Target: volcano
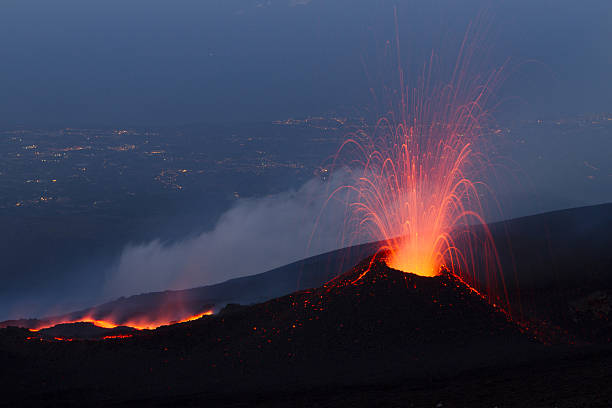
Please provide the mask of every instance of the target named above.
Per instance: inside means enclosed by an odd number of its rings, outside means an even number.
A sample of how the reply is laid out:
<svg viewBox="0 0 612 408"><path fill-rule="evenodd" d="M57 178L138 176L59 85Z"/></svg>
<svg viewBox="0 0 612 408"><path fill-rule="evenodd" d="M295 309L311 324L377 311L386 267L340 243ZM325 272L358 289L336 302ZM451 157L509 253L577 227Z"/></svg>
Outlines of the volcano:
<svg viewBox="0 0 612 408"><path fill-rule="evenodd" d="M493 307L476 292L450 274L433 277L423 277L390 269L382 259L370 258L319 288L299 292L251 306L228 305L216 316L207 316L195 321L167 326L110 342L88 341L84 340L62 343L28 339L32 334L24 329L4 329L0 338L3 367L11 367L11 376L3 385L6 389L3 394L21 402L24 395L31 395L31 403L47 399L51 394L61 400L81 400L86 397L110 403L132 399L162 398L169 395L203 393L219 400L226 394L284 391L333 385L344 386L375 383L381 379L397 381L422 381L492 364L507 362L535 352L540 345L523 332L500 310Z"/></svg>
<svg viewBox="0 0 612 408"><path fill-rule="evenodd" d="M608 311L612 294L612 260L609 249L612 245L612 203L596 206L568 209L490 224L489 227L496 243L508 288L512 315L519 319L546 321L580 339L590 342L608 342L612 337L612 328ZM96 321L102 322L106 329L95 332L88 330L78 331L66 326L67 332L54 330L46 337L75 337L98 338L116 334L111 326L132 325L149 328L180 321L211 311L218 312L228 303L255 304L286 295L300 289L319 287L372 254L381 246L375 242L338 250L312 257L259 274L233 279L218 284L190 289L149 293L119 299L93 307L60 315L0 322L0 328L14 326L33 329L50 328L57 324L81 321L87 322Z"/></svg>
<svg viewBox="0 0 612 408"><path fill-rule="evenodd" d="M374 405L413 406L608 406L612 398L612 348L607 340L609 333L607 252L599 250L609 244L610 205L514 220L508 223L519 272L533 277L522 293L524 299L532 293L532 306L544 327L568 324L559 330L575 327L577 333L587 333L580 342L542 343L541 329L510 318L509 314L449 272L432 277L419 276L389 268L383 256L368 257L341 275L310 288L249 305L230 304L196 320L159 327L154 330L136 330L123 327L101 328L89 323L61 325L36 332L16 327L0 328L1 406L75 405L120 406L370 406ZM269 282L288 273L280 288L296 276L295 265L254 277L244 278L220 285L227 293L261 279L259 288L275 287ZM568 260L566 269L545 269L550 264L532 256L548 245L558 253L557 265ZM311 276L323 277L329 254L301 262L315 272ZM551 239L547 242L534 232L535 220L549 220ZM584 219L600 219L572 234L572 222L584 225ZM579 260L571 260L596 250L600 256L583 257L582 268L573 268ZM556 285L547 284L546 275L556 272ZM336 259L347 258L336 251Z"/></svg>

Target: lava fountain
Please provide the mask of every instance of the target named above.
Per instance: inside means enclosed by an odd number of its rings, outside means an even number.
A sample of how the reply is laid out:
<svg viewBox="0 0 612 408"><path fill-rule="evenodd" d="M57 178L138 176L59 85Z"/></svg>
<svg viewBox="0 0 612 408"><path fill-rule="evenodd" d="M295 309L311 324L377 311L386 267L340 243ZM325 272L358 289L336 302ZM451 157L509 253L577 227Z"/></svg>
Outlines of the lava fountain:
<svg viewBox="0 0 612 408"><path fill-rule="evenodd" d="M507 293L495 244L485 221L486 209L499 207L486 182L493 169L491 161L487 159L484 137L491 119L487 109L504 72L503 65L484 74L475 72L472 62L478 44L469 40L472 33L468 28L452 71L446 80L439 80L436 68L437 58L433 52L412 86L406 85L403 70L399 69L399 91L390 111L379 119L372 130L360 130L349 135L333 158L332 168L343 168L350 173L350 182L334 190L329 198L346 203L346 214L343 244L353 238L381 242L379 252L384 252L388 266L406 272L429 277L436 276L444 268L487 295L492 302L507 302ZM397 44L399 61L399 38Z"/></svg>

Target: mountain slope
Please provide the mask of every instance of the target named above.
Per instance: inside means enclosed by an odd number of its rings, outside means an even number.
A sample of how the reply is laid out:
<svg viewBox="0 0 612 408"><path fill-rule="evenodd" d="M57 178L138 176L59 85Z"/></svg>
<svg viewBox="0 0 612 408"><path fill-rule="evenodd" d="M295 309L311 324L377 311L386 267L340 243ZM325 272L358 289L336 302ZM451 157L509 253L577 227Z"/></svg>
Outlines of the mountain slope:
<svg viewBox="0 0 612 408"><path fill-rule="evenodd" d="M512 302L513 315L550 322L591 341L612 338L612 327L609 312L600 319L599 307L608 310L612 300L612 246L612 203L595 206L571 209L542 214L491 224L490 228L496 242ZM250 304L278 297L300 289L318 287L374 252L379 245L372 243L330 252L293 263L261 274L234 279L219 284L186 290L151 293L122 298L102 305L61 316L37 319L0 322L0 328L11 325L34 328L44 323L75 320L86 316L101 319L112 317L119 325L129 320L164 314L172 310L185 317L210 309L218 311L228 303ZM167 320L180 320L182 316L177 315ZM603 304L592 308L593 300Z"/></svg>
<svg viewBox="0 0 612 408"><path fill-rule="evenodd" d="M186 394L197 392L229 396L233 393L307 389L311 387L368 384L383 381L420 381L456 375L464 371L502 364L513 364L539 353L541 346L522 333L502 312L493 308L475 292L449 275L427 278L392 270L377 260L362 279L354 281L371 263L367 260L320 288L302 291L255 305L228 307L216 316L208 316L196 321L139 333L130 338L113 341L92 341L52 342L25 340L29 333L15 329L0 331L0 349L6 351L5 360L20 361L12 367L12 376L5 384L5 396L30 395L33 402L51 395L77 399L102 398L108 402Z"/></svg>

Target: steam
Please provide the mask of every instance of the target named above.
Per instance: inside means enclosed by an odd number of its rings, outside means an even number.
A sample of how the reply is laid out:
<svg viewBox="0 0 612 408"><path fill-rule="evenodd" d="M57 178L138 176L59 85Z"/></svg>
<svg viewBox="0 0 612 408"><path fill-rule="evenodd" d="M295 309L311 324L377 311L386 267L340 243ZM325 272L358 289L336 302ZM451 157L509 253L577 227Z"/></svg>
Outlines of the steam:
<svg viewBox="0 0 612 408"><path fill-rule="evenodd" d="M339 248L339 237L342 231L344 216L344 206L336 202L328 203L320 219L322 209L326 204L330 190L341 183L344 175L338 175L325 183L318 179L311 180L298 189L262 198L241 200L220 218L214 229L178 243L169 244L156 240L140 245L129 245L123 252L116 267L110 274L105 287L106 296L120 296L146 292L186 288L221 282L229 279L263 272L298 260L308 256ZM313 237L316 222L317 228Z"/></svg>

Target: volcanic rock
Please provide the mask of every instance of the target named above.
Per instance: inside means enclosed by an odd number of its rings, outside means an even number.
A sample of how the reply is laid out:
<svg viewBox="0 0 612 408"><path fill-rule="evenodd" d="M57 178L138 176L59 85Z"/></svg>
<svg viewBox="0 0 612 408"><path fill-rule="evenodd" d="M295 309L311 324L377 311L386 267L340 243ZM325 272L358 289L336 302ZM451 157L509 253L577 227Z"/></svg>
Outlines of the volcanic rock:
<svg viewBox="0 0 612 408"><path fill-rule="evenodd" d="M139 333L131 338L118 341L54 343L40 342L4 343L0 334L0 349L8 347L13 361L17 355L23 363L15 370L10 391L30 392L34 399L52 391L56 395L68 395L75 390L89 390L88 397L105 399L152 398L156 395L202 393L214 395L271 390L295 390L319 386L367 384L383 381L430 381L441 376L456 375L462 371L503 363L519 361L540 346L527 336L501 311L494 308L477 293L449 274L428 278L405 273L387 267L383 261L368 259L351 270L319 288L302 291L263 303L245 307L231 307L228 313ZM43 388L33 389L32 384L45 384Z"/></svg>

